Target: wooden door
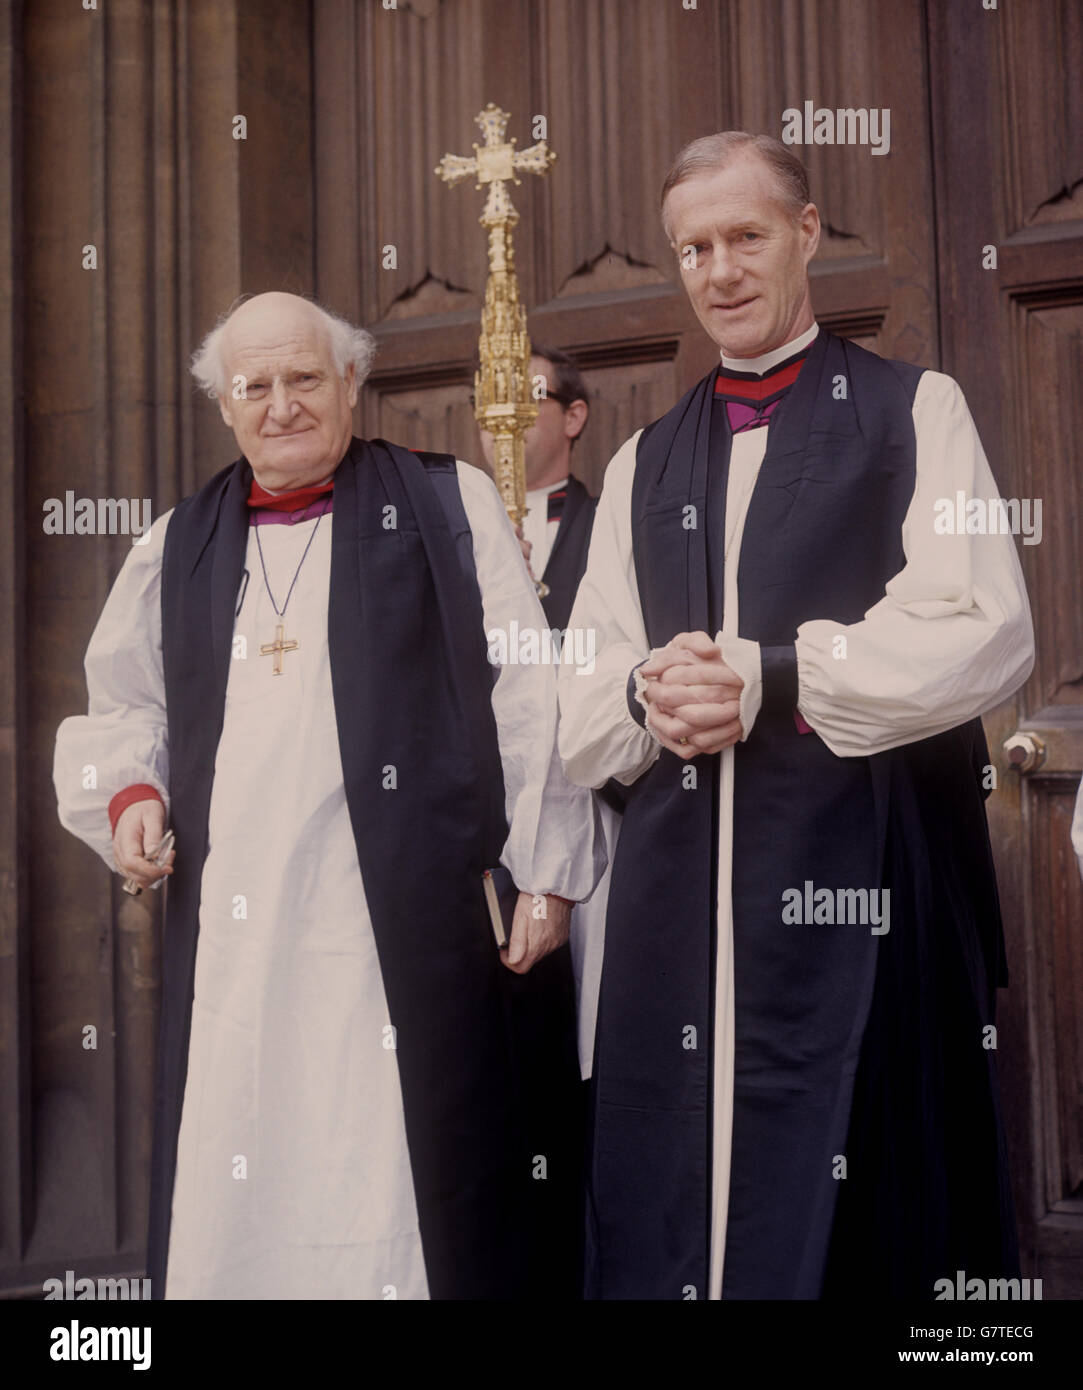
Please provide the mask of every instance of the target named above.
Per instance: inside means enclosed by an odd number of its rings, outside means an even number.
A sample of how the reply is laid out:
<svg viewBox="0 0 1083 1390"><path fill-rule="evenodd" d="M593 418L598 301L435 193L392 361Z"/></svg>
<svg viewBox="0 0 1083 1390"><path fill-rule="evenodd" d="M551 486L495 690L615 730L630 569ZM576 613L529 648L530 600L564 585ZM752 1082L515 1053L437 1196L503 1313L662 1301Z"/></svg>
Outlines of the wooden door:
<svg viewBox="0 0 1083 1390"><path fill-rule="evenodd" d="M1026 1273L1042 1278L1045 1298L1083 1298L1083 892L1068 833L1083 760L1083 485L1078 442L1083 435L1083 103L1078 76L1083 59L1083 12L1074 0L1037 0L988 12L952 5L930 6L929 35L934 126L941 339L944 367L963 383L1003 496L1042 501L1042 541L1020 547L1035 624L1037 659L1032 677L1014 700L985 720L1000 783L989 804L1007 931L1011 986L1002 997L998 1049ZM1003 744L1015 734L1038 736L1045 750L1032 767L1012 772Z"/></svg>
<svg viewBox="0 0 1083 1390"><path fill-rule="evenodd" d="M413 0L407 12L337 0L315 0L317 293L375 328L382 349L362 405L363 431L480 460L468 394L486 268L478 194L469 183L449 191L431 172L444 152L470 152L474 115L491 99L513 113L509 133L529 144L534 116L544 114L558 161L547 179L516 187L518 268L534 338L573 352L597 398L576 467L596 492L609 456L635 428L658 415L715 361L714 350L688 309L657 219L657 194L669 160L688 138L730 126L780 135L786 107L889 109L891 153L855 146L801 146L825 227L812 284L819 321L875 351L952 373L969 400L1003 495L1045 499L1043 543L1020 548L1035 611L1039 662L1025 692L985 721L1000 781L989 807L1008 930L1012 986L1002 998L999 1051L1027 1273L1043 1277L1047 1297L1082 1291L1083 1159L1079 1095L1083 1080L1083 948L1079 947L1080 889L1067 833L1083 752L1080 482L1070 446L1080 427L1080 95L1064 75L1081 70L1080 12L1072 0L1036 0L997 8L906 0L740 0L691 8L649 0ZM1003 743L1021 727L1045 739L1044 765L1022 774L1010 770ZM997 269L982 269L983 247L997 247ZM398 252L394 270L380 260L388 244Z"/></svg>

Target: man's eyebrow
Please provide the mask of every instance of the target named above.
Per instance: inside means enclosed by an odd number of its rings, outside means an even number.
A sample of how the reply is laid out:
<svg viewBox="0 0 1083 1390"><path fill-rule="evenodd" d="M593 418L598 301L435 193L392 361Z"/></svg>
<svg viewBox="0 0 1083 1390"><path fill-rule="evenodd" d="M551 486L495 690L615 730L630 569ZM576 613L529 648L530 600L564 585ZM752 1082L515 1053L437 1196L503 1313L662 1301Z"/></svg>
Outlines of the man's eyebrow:
<svg viewBox="0 0 1083 1390"><path fill-rule="evenodd" d="M690 234L677 243L678 247L693 245L706 241L723 240L751 231L762 234L767 230L766 223L750 218L728 223L721 223L704 230Z"/></svg>
<svg viewBox="0 0 1083 1390"><path fill-rule="evenodd" d="M289 369L284 372L262 372L249 374L246 379L250 382L258 382L265 383L268 379L272 380L281 377L292 377L300 375L315 375L322 374L324 369L317 365L310 366L300 365Z"/></svg>

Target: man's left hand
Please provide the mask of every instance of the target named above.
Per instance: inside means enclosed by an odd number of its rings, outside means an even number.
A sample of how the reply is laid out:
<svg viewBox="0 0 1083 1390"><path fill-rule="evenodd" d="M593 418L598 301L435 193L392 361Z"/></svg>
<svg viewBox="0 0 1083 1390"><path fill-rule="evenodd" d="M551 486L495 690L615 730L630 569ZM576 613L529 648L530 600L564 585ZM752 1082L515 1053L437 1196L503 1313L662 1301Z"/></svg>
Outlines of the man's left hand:
<svg viewBox="0 0 1083 1390"><path fill-rule="evenodd" d="M562 946L568 941L571 906L568 902L552 895L537 898L531 894L520 891L515 909L510 939L507 948L500 953L507 968L518 974L525 974L543 957Z"/></svg>

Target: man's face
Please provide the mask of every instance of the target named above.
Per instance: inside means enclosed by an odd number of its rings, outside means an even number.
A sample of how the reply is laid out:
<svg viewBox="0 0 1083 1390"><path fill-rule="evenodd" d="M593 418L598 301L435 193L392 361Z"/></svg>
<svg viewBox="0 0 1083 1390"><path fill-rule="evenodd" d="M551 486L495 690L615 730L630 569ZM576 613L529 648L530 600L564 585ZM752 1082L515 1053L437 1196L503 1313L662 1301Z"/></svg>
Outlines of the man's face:
<svg viewBox="0 0 1083 1390"><path fill-rule="evenodd" d="M773 173L757 154L740 154L719 171L691 178L671 189L666 202L668 224L684 284L695 313L711 338L730 357L753 357L782 346L814 323L806 269L819 241L819 216L810 203L797 219L781 200Z"/></svg>
<svg viewBox="0 0 1083 1390"><path fill-rule="evenodd" d="M326 328L311 304L294 296L276 293L259 296L241 306L227 324L221 349L230 382L244 377L244 398L235 400L232 393L218 397L222 416L233 430L239 448L251 465L257 481L271 491L280 492L321 482L332 474L344 456L352 434L351 411L358 397L352 365L344 378L337 373Z"/></svg>
<svg viewBox="0 0 1083 1390"><path fill-rule="evenodd" d="M524 434L526 480L528 489L547 485L564 477L568 473L572 439L582 430L587 408L582 402L569 408L565 403L548 395L537 402L538 412L535 422ZM555 379L555 368L543 358L531 356L528 369L528 387L532 388L535 377L545 377L548 392ZM491 470L493 464L493 438L488 431L480 430L483 453Z"/></svg>

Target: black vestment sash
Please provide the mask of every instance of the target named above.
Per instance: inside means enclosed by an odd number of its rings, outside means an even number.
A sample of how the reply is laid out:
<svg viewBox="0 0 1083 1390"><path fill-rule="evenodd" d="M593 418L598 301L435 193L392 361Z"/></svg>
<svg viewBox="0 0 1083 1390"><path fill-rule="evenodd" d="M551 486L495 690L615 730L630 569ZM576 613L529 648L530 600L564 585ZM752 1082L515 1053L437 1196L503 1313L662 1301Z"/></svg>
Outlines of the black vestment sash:
<svg viewBox="0 0 1083 1390"><path fill-rule="evenodd" d="M810 618L858 622L905 563L900 531L915 485L915 440L911 410L920 370L881 359L821 330L794 385L774 415L743 533L738 571L739 634L761 644L765 698L751 736L735 749L732 886L735 1001L734 1121L723 1297L813 1298L868 1274L847 1257L871 1207L891 1222L889 1246L908 1250L909 1293L932 1297L924 1271L964 1249L1001 1271L1011 1260L992 1060L968 1021L990 1022L1003 943L975 756L984 745L980 721L872 758L841 758L795 725L795 630ZM610 890L594 1075L588 1292L599 1297L705 1297L710 1242L718 756L685 761L665 750L630 790ZM680 631L717 631L722 621L725 495L731 439L724 411L714 408L714 371L641 436L631 502L637 583L649 641L656 648ZM783 924L783 894L808 882L817 888L891 890L891 927L886 937L859 925ZM955 1074L971 1083L984 1142L960 1143L947 1098L931 1107L923 1066L950 1010L969 1016L966 1030L953 1029ZM932 1212L948 1166L957 1185L969 1162L983 1155L988 1181L945 1232ZM884 1188L885 1155L903 1122L922 1127L925 1166ZM884 975L927 957L936 931L944 973L921 1000ZM910 1109L874 1110L873 1091L898 1072L907 1074ZM939 906L935 914L907 888L905 859L920 857ZM962 819L944 839L944 785ZM927 794L921 777L930 758L939 766L938 791ZM903 1052L893 1027L913 1035Z"/></svg>
<svg viewBox="0 0 1083 1390"><path fill-rule="evenodd" d="M387 442L354 440L335 477L328 633L334 702L346 795L396 1043L408 1143L430 1294L435 1298L509 1298L527 1289L529 1246L524 1232L533 1188L521 1097L517 1092L507 970L498 958L484 899L481 870L496 865L507 833L502 772L491 700L494 672L487 659L482 611L464 510L441 504L441 490L458 487L453 458L412 453ZM216 748L221 734L235 611L245 560L251 468L242 458L177 507L167 530L162 577L163 653L169 731L171 816L179 851L170 885L164 941L162 1011L156 1092L149 1265L157 1296L164 1290L173 1182L186 1072L200 894Z"/></svg>

